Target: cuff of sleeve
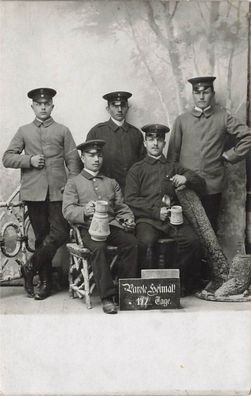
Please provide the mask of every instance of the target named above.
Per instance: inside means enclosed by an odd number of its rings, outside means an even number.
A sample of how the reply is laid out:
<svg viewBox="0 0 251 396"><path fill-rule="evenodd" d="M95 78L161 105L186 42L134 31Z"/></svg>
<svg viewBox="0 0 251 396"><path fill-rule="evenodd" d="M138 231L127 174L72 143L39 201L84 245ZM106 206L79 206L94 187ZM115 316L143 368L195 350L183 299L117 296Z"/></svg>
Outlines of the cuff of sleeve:
<svg viewBox="0 0 251 396"><path fill-rule="evenodd" d="M236 153L235 149L233 148L231 148L231 149L223 153L223 159L233 164L238 162L243 159L242 157L237 154Z"/></svg>
<svg viewBox="0 0 251 396"><path fill-rule="evenodd" d="M84 210L83 211L82 217L83 219L83 224L88 227L90 226L92 219L92 217L88 216L85 215Z"/></svg>
<svg viewBox="0 0 251 396"><path fill-rule="evenodd" d="M31 159L32 155L22 155L21 169L22 168L30 168L32 167L31 163Z"/></svg>

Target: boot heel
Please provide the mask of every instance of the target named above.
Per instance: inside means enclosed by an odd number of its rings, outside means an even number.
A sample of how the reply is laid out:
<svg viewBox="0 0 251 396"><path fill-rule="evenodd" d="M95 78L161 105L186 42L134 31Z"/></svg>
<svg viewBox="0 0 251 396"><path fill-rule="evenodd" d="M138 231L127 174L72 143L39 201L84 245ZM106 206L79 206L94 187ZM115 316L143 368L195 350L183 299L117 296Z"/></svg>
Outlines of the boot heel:
<svg viewBox="0 0 251 396"><path fill-rule="evenodd" d="M51 286L50 277L49 275L50 271L48 267L44 267L39 271L39 275L41 282L39 289L39 291L35 294L34 299L37 300L43 300L50 296L51 292Z"/></svg>
<svg viewBox="0 0 251 396"><path fill-rule="evenodd" d="M33 282L34 272L33 265L31 261L31 259L29 259L26 264L21 267L21 272L24 279L24 287L27 293L28 297L34 297L34 289Z"/></svg>

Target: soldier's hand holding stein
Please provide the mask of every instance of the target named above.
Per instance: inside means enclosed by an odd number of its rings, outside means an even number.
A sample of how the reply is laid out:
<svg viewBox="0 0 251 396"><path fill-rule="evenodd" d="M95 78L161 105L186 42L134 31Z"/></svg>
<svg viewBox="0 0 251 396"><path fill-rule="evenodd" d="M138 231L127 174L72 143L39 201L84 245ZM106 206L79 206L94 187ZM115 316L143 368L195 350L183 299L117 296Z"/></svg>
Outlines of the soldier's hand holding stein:
<svg viewBox="0 0 251 396"><path fill-rule="evenodd" d="M87 217L92 217L95 211L95 201L92 200L88 202L85 207L84 211L84 215Z"/></svg>
<svg viewBox="0 0 251 396"><path fill-rule="evenodd" d="M169 211L168 207L164 206L166 207L161 207L160 212L160 219L161 221L165 221L167 220Z"/></svg>

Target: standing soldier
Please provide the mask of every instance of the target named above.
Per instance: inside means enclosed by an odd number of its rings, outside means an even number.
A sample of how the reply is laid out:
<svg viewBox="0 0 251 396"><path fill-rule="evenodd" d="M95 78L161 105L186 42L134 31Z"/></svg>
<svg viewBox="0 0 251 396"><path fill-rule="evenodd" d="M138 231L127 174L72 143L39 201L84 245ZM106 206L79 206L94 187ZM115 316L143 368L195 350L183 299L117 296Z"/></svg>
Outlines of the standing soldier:
<svg viewBox="0 0 251 396"><path fill-rule="evenodd" d="M38 88L28 92L28 97L32 99L32 108L35 114L34 122L20 127L10 143L3 156L3 165L8 168L21 168L21 183L20 198L26 203L30 220L35 234L35 252L22 268L25 281L25 288L29 297L34 297L33 280L34 273L38 272L41 282L39 291L35 295L35 300L42 300L50 295L51 287L51 274L52 260L58 248L65 243L68 237L69 227L62 214L62 190L66 183L67 177L65 166L68 168L70 176L78 174L83 167L70 130L63 125L56 123L50 115L54 107L53 98L56 94L56 90L49 88Z"/></svg>
<svg viewBox="0 0 251 396"><path fill-rule="evenodd" d="M86 140L99 139L103 139L106 143L103 154L103 162L102 171L104 175L117 180L123 192L125 187L125 181L128 170L134 163L142 159L145 155L145 149L143 143L143 137L141 132L134 126L126 122L126 117L129 108L128 104L128 100L132 95L131 93L122 91L117 91L106 94L102 97L108 102L106 109L110 115L110 119L106 122L100 123L93 127L89 132Z"/></svg>
<svg viewBox="0 0 251 396"><path fill-rule="evenodd" d="M207 189L206 193L201 199L207 215L215 231L217 228L217 219L219 211L222 191L224 187L224 161L234 164L244 159L251 147L251 130L239 120L224 109L215 105L214 101L215 93L213 83L216 77L211 76L209 77L196 77L188 80L192 86L192 91L194 106L191 110L179 115L175 121L169 144L168 153L168 158L172 161L177 161L183 166L198 173L206 181ZM227 134L236 138L236 144L227 150L226 146Z"/></svg>

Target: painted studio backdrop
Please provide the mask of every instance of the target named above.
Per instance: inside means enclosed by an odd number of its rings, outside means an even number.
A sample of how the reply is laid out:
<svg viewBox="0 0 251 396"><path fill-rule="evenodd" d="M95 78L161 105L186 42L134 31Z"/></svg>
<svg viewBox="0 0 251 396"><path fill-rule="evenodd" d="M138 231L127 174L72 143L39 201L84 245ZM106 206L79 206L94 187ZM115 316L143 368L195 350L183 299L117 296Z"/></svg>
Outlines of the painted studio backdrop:
<svg viewBox="0 0 251 396"><path fill-rule="evenodd" d="M126 1L63 1L1 2L0 76L1 102L1 128L0 151L1 157L9 142L19 126L31 122L34 117L26 93L36 87L48 86L57 89L53 117L70 128L77 143L82 142L93 125L108 118L102 95L113 90L126 90L132 92L128 121L139 127L147 123L156 122L167 124L171 127L177 115L189 107L191 103L191 87L187 79L196 75L217 75L215 86L218 101L245 121L246 112L248 33L248 1L146 1L142 0ZM244 251L246 186L245 161L239 164L227 167L226 185L220 220L219 238L229 259L239 250ZM0 200L7 199L19 183L19 170L4 169L0 164L1 184Z"/></svg>

